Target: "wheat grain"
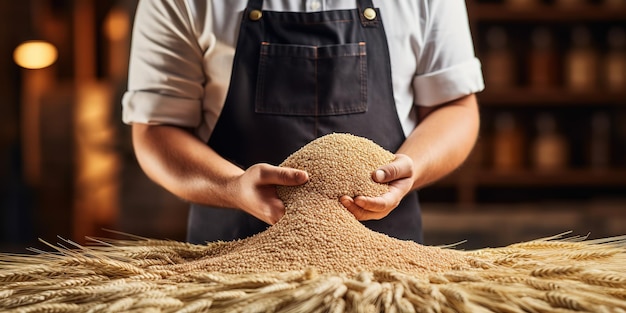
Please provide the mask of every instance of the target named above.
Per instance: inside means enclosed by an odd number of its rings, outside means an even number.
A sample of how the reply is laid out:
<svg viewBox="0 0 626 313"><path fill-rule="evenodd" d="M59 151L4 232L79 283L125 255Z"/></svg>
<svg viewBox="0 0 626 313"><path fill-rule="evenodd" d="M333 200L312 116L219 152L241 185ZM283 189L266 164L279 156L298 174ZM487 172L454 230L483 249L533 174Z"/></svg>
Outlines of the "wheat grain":
<svg viewBox="0 0 626 313"><path fill-rule="evenodd" d="M600 286L614 287L621 288L626 288L626 275L613 272L607 272L600 270L587 270L581 273L581 280L589 284Z"/></svg>
<svg viewBox="0 0 626 313"><path fill-rule="evenodd" d="M542 277L565 276L569 276L578 273L584 269L577 266L555 266L545 265L545 266L537 268L531 271L531 276Z"/></svg>
<svg viewBox="0 0 626 313"><path fill-rule="evenodd" d="M546 294L545 299L547 302L554 306L573 310L577 311L588 310L581 302L567 294L562 292L551 291Z"/></svg>

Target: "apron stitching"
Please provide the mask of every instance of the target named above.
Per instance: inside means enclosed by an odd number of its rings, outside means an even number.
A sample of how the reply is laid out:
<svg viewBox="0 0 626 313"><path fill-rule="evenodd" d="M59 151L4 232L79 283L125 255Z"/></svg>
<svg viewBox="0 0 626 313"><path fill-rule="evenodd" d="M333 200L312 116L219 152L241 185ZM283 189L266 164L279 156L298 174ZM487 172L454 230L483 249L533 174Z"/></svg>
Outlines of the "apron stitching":
<svg viewBox="0 0 626 313"><path fill-rule="evenodd" d="M349 20L341 19L343 20L332 20L328 21L312 22L301 22L281 21L275 21L275 23L279 23L285 25L292 25L290 24L297 25L314 25L319 24L323 25L324 24L328 24L332 22L335 23L349 23L353 21Z"/></svg>
<svg viewBox="0 0 626 313"><path fill-rule="evenodd" d="M259 81L256 85L258 86L255 102L255 112L256 110L256 104L261 102L263 101L265 92L264 91L265 88L261 87L264 86L264 81ZM259 73L258 77L263 77L265 76L266 66L266 59L265 57L261 57L259 61ZM261 44L262 46L260 52L261 55L268 55L267 46L270 44L266 42L262 42Z"/></svg>
<svg viewBox="0 0 626 313"><path fill-rule="evenodd" d="M315 92L315 110L314 114L315 118L315 136L317 137L318 136L318 132L319 126L318 128L319 116L319 93L318 72L318 47L315 47L315 53L314 70Z"/></svg>
<svg viewBox="0 0 626 313"><path fill-rule="evenodd" d="M366 63L363 59L365 54L365 42L359 42L360 48L359 54L360 72L360 76L361 84L360 82L361 90L361 95L360 100L362 105L365 105L367 111L367 83L363 83L363 81L367 82L367 80L366 73L367 75Z"/></svg>

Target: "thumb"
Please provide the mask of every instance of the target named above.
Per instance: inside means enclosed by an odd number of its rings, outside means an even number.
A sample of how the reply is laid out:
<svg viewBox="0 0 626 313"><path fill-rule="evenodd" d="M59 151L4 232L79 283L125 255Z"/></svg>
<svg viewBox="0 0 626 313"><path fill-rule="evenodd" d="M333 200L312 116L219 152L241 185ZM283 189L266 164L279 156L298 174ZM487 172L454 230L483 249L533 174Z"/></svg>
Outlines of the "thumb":
<svg viewBox="0 0 626 313"><path fill-rule="evenodd" d="M385 182L385 178L388 176L384 170L382 169L378 169L373 173L373 177L374 181L381 183L383 183Z"/></svg>
<svg viewBox="0 0 626 313"><path fill-rule="evenodd" d="M308 172L300 170L291 168L277 167L267 167L262 171L261 176L264 183L271 184L289 186L294 186L303 184L308 181Z"/></svg>
<svg viewBox="0 0 626 313"><path fill-rule="evenodd" d="M398 169L392 164L388 164L376 170L372 175L372 179L377 182L380 183L386 183L394 180L397 179L398 173Z"/></svg>
<svg viewBox="0 0 626 313"><path fill-rule="evenodd" d="M393 162L382 166L372 173L372 179L379 183L386 183L403 178L411 177L412 161L409 157L404 155L398 154Z"/></svg>

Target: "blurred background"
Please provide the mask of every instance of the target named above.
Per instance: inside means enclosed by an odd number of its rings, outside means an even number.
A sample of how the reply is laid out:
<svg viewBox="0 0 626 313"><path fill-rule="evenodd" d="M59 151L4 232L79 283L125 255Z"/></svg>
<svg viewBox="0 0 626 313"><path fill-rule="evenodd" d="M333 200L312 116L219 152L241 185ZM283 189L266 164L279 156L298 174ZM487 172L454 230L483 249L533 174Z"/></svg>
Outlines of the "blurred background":
<svg viewBox="0 0 626 313"><path fill-rule="evenodd" d="M421 191L426 243L436 245L467 241L458 247L467 249L498 246L567 232L596 238L626 234L626 0L468 0L467 4L476 52L482 62L487 89L479 95L482 118L481 137L471 157L458 171ZM131 146L129 127L121 123L121 96L125 90L131 27L137 0L23 0L0 2L0 72L0 252L24 252L26 247L38 245L37 238L56 243L58 236L83 243L86 237L116 237L108 229L152 238L184 240L187 205L150 181L138 167Z"/></svg>

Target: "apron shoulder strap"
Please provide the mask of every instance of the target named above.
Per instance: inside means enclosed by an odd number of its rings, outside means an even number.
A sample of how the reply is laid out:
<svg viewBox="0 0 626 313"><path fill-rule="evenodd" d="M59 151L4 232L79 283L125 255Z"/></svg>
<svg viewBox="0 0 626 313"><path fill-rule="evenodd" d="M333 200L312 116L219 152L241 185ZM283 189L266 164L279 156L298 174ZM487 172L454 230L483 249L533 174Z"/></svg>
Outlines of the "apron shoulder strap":
<svg viewBox="0 0 626 313"><path fill-rule="evenodd" d="M255 10L262 10L263 4L263 0L248 0L248 2L247 7L248 11Z"/></svg>
<svg viewBox="0 0 626 313"><path fill-rule="evenodd" d="M373 8L373 1L371 0L357 0L357 4L359 8Z"/></svg>

